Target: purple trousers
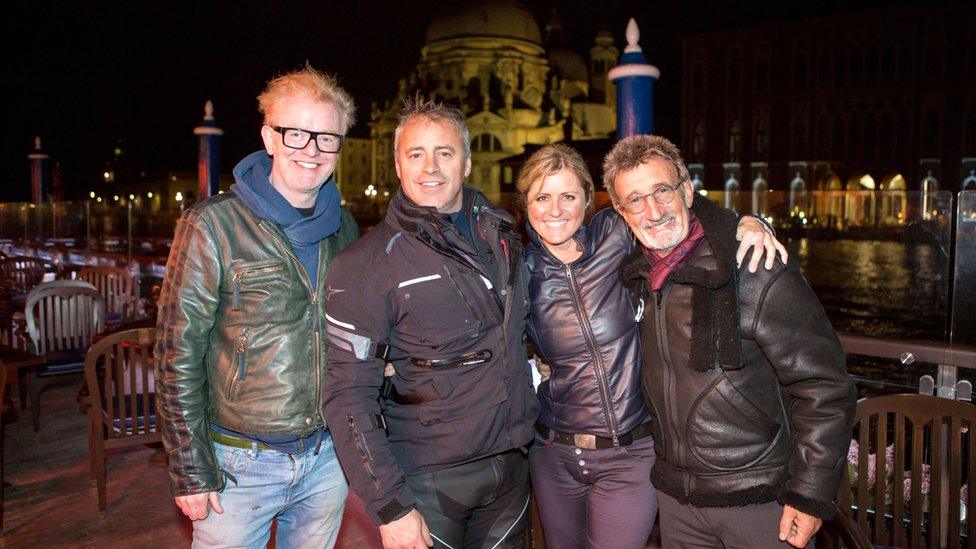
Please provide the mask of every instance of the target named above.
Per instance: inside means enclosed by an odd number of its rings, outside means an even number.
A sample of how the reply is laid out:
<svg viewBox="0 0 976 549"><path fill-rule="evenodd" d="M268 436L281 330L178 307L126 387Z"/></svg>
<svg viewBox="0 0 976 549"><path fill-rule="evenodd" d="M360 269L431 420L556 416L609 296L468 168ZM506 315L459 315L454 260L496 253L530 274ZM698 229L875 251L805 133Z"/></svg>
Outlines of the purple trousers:
<svg viewBox="0 0 976 549"><path fill-rule="evenodd" d="M645 437L626 447L590 450L544 440L537 436L529 455L530 473L547 547L553 549L596 548L641 549L645 547L658 510L657 493L649 479L655 459L652 437Z"/></svg>

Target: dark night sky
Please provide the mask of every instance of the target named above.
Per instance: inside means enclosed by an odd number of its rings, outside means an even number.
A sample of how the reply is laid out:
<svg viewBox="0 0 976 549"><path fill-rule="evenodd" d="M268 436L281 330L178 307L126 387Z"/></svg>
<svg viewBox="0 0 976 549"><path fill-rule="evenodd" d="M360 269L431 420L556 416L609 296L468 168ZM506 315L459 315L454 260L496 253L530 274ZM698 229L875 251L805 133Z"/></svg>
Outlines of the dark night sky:
<svg viewBox="0 0 976 549"><path fill-rule="evenodd" d="M222 171L229 171L240 157L260 147L255 97L272 75L301 66L307 58L315 66L336 74L360 107L361 115L352 135L366 135L370 102L392 97L397 79L406 75L418 60L426 26L437 15L462 5L455 1L380 2L371 0L347 2L151 2L142 0L125 2L18 2L6 7L0 27L4 42L4 86L14 96L4 104L2 145L5 184L0 185L0 200L22 200L28 198L28 163L25 157L38 134L52 158L61 162L67 189L85 189L97 176L119 138L132 164L151 173L167 169L195 171L197 143L191 131L200 121L205 100L214 100L218 124L226 131L222 144ZM634 15L642 30L641 44L650 61L662 70L662 78L655 92L656 108L672 128L678 125L680 58L679 37L684 34L880 8L893 3L878 0L813 2L752 0L721 4L700 0L673 2L631 1L531 0L524 2L543 27L553 3L561 15L570 46L586 56L601 21L613 31L621 49L626 20Z"/></svg>

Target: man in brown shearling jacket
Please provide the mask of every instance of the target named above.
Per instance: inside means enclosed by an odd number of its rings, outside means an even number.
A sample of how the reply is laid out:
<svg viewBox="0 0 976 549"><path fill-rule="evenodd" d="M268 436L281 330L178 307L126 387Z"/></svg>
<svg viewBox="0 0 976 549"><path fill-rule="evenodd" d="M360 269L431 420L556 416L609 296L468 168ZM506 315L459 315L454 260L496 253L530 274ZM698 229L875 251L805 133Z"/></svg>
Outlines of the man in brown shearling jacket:
<svg viewBox="0 0 976 549"><path fill-rule="evenodd" d="M659 493L663 546L712 548L720 541L727 547L806 547L823 522L836 512L832 503L848 448L856 391L846 371L845 355L816 296L793 264L753 273L735 267L735 216L727 210L697 215L689 209L694 193L688 172L675 145L658 136L634 136L618 143L604 161L604 181L613 202L641 245L623 265L623 275L647 304L641 323L644 358L643 387L653 418L657 461L650 477Z"/></svg>

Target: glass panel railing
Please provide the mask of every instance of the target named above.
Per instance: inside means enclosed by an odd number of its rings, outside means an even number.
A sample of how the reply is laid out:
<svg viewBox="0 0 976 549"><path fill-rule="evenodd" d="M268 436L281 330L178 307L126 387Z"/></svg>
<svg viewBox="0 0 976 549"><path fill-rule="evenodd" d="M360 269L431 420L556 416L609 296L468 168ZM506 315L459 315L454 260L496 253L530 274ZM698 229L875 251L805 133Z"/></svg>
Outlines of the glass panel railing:
<svg viewBox="0 0 976 549"><path fill-rule="evenodd" d="M951 308L951 342L955 345L963 345L976 348L976 191L962 191L958 196L953 285Z"/></svg>
<svg viewBox="0 0 976 549"><path fill-rule="evenodd" d="M975 314L976 300L976 191L960 193L956 207L950 192L887 191L709 192L702 192L710 200L740 212L761 215L776 227L779 237L786 242L837 330L875 337L976 344ZM160 210L147 201L124 201L87 201L37 205L21 203L0 204L0 248L9 255L46 255L66 269L93 264L129 265L141 273L144 296L161 280L179 210ZM910 391L921 375L933 372L932 365L860 358L851 367L856 374L903 386ZM347 202L365 231L382 220L388 197ZM493 193L489 198L515 213L515 193ZM600 192L594 201L598 209L610 204L607 194ZM954 247L951 241L954 223L957 235ZM948 255L955 249L954 264Z"/></svg>
<svg viewBox="0 0 976 549"><path fill-rule="evenodd" d="M954 215L952 193L946 191L927 193L915 191L845 191L771 192L755 193L746 191L733 193L708 193L709 199L740 212L763 216L775 226L781 239L788 239L788 246L838 331L879 338L927 341L941 343L948 342L951 238ZM922 375L936 375L937 364L852 355L848 357L850 372L859 379L862 390L872 394L883 392L915 392Z"/></svg>

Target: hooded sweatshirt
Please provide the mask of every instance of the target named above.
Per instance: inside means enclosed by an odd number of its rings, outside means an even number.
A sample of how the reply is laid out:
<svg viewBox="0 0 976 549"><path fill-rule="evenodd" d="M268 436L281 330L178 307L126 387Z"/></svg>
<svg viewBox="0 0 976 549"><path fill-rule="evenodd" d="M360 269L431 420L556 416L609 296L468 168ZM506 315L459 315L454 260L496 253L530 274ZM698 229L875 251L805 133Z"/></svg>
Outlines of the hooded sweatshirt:
<svg viewBox="0 0 976 549"><path fill-rule="evenodd" d="M261 218L278 224L286 235L296 256L302 264L310 280L313 290L317 287L319 242L338 231L341 224L340 196L334 180L330 177L320 189L311 215L305 217L294 207L271 185L269 177L273 159L264 151L257 151L242 159L232 171L236 181L230 188L251 211Z"/></svg>

